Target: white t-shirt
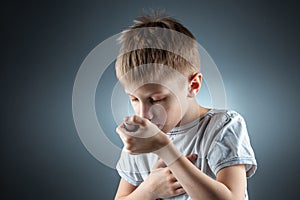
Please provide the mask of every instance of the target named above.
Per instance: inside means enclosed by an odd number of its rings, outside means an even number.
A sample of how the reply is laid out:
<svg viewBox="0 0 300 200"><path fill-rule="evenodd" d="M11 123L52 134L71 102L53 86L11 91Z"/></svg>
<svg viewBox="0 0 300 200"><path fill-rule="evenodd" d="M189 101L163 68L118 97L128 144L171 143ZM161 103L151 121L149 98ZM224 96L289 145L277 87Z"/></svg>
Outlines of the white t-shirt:
<svg viewBox="0 0 300 200"><path fill-rule="evenodd" d="M255 172L257 163L256 162L254 153L252 148L250 142L245 122L241 115L234 111L212 109L192 122L179 127L175 127L167 134L169 138L177 148L183 155L197 154L198 158L194 164L203 172L214 179L215 179L218 171L223 168L228 166L240 164L245 164L247 177L251 177ZM132 185L137 186L143 182L148 176L159 157L152 153L136 155L133 155L123 150L120 159L117 165L118 172L122 178ZM184 200L190 199L186 193L169 199ZM248 199L247 191L245 191L245 199Z"/></svg>

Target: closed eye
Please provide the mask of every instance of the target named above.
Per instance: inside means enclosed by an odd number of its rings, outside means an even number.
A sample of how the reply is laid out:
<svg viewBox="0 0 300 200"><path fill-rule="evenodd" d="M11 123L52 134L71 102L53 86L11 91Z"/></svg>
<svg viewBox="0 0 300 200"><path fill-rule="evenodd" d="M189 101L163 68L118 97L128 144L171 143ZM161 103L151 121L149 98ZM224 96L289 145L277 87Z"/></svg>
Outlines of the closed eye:
<svg viewBox="0 0 300 200"><path fill-rule="evenodd" d="M152 103L159 103L164 101L165 99L166 98L159 99L155 99L151 98L150 101Z"/></svg>
<svg viewBox="0 0 300 200"><path fill-rule="evenodd" d="M130 98L130 101L133 102L137 102L139 100L136 98Z"/></svg>

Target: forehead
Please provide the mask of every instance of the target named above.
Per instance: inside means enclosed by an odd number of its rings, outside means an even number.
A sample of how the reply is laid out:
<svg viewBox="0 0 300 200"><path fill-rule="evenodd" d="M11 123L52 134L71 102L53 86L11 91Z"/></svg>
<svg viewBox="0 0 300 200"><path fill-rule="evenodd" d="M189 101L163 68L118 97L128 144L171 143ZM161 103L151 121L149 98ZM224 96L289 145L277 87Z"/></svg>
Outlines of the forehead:
<svg viewBox="0 0 300 200"><path fill-rule="evenodd" d="M126 93L130 95L137 96L142 96L161 95L176 94L181 91L184 85L183 83L175 80L162 80L159 82L153 82L141 84L125 84L123 85Z"/></svg>

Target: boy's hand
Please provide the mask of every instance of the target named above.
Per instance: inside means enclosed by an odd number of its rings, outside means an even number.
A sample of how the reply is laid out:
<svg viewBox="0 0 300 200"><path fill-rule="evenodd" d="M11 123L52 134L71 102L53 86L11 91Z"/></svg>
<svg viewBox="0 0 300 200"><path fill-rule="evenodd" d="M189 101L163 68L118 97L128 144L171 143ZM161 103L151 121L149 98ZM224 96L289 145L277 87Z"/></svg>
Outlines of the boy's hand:
<svg viewBox="0 0 300 200"><path fill-rule="evenodd" d="M127 117L124 119L124 123L118 126L116 130L116 131L120 136L124 144L126 149L130 153L134 154L147 153L155 151L169 144L170 142L166 134L161 131L157 126L146 119L138 116L130 116L132 117ZM124 128L124 124L126 124L132 126L139 125L138 129L134 132L132 132L125 127Z"/></svg>
<svg viewBox="0 0 300 200"><path fill-rule="evenodd" d="M163 161L159 160L144 183L148 186L148 192L149 190L153 197L153 199L163 198L167 198L179 195L185 193L184 189L181 186L168 167L164 167L165 165Z"/></svg>
<svg viewBox="0 0 300 200"><path fill-rule="evenodd" d="M154 166L152 171L149 176L145 181L145 184L147 184L151 193L155 199L160 198L168 198L179 195L185 193L184 189L182 187L170 170L163 161L163 160L160 159ZM192 154L188 156L185 157L193 163L195 162L197 158L197 154Z"/></svg>

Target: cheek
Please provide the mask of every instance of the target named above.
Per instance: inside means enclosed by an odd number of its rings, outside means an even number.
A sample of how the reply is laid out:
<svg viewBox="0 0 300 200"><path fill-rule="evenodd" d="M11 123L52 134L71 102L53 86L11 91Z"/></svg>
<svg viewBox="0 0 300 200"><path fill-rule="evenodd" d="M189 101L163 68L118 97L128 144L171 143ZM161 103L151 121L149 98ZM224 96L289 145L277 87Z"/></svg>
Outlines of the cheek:
<svg viewBox="0 0 300 200"><path fill-rule="evenodd" d="M136 103L131 103L131 105L136 115L140 114L139 113L139 105Z"/></svg>
<svg viewBox="0 0 300 200"><path fill-rule="evenodd" d="M164 119L160 118L160 121L164 121L164 128L163 126L162 131L166 133L173 129L180 121L181 119L181 110L179 104L176 105L178 106L169 106L167 107L165 112L166 114Z"/></svg>
<svg viewBox="0 0 300 200"><path fill-rule="evenodd" d="M179 101L177 98L175 100L174 98L172 102L170 102L170 104L166 108L167 112L167 116L170 120L175 121L177 121L181 119L183 111L183 106Z"/></svg>
<svg viewBox="0 0 300 200"><path fill-rule="evenodd" d="M180 108L179 104L169 103L165 105L160 106L163 108L160 111L159 116L160 114L160 118L164 118L165 121L169 121L171 120L179 114Z"/></svg>

